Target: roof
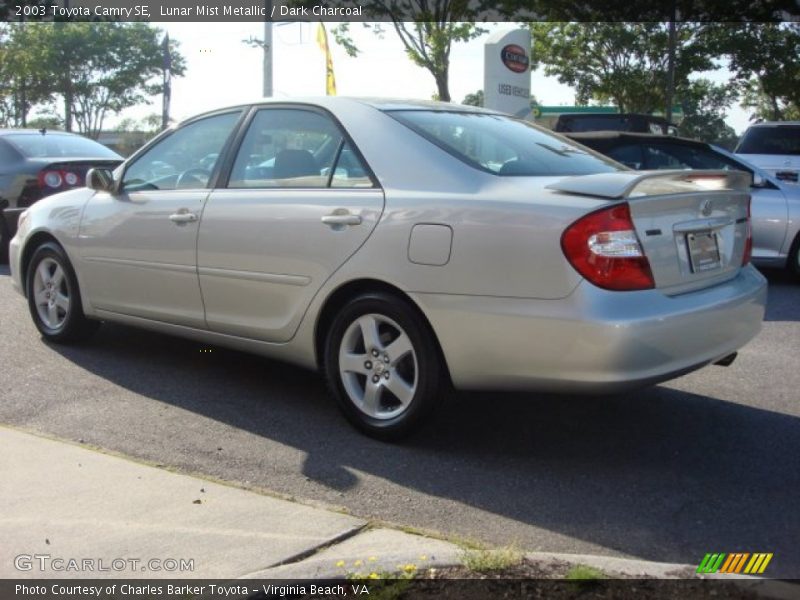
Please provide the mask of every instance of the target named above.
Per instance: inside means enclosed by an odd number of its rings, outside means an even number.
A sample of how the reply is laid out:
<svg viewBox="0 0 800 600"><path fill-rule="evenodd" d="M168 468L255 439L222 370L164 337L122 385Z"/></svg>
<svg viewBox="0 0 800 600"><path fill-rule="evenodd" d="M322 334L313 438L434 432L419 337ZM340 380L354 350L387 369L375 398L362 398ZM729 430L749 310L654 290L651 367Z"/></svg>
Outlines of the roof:
<svg viewBox="0 0 800 600"><path fill-rule="evenodd" d="M308 97L285 97L255 98L248 101L222 106L212 110L203 111L181 121L183 123L195 119L196 117L230 109L259 105L272 104L302 104L313 105L334 110L343 108L354 103L370 106L379 110L424 110L489 114L505 114L489 109L455 103L416 99L365 97L327 96L310 96Z"/></svg>
<svg viewBox="0 0 800 600"><path fill-rule="evenodd" d="M0 136L11 134L19 134L42 135L41 129L27 128L0 128ZM78 136L79 134L57 130L45 129L45 135L61 135Z"/></svg>

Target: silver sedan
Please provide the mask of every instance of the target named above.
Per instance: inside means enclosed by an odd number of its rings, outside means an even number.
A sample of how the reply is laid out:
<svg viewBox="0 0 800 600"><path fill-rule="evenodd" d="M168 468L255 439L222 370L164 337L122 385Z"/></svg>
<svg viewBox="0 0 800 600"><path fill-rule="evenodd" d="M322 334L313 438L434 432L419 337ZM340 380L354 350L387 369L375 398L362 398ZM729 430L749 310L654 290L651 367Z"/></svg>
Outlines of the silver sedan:
<svg viewBox="0 0 800 600"><path fill-rule="evenodd" d="M726 362L761 329L767 283L749 263L751 243L746 175L736 172L706 171L635 172L552 133L488 110L426 102L326 98L241 105L195 117L159 136L112 172L97 168L88 176L88 187L43 199L23 214L10 250L14 286L26 297L34 323L47 341L67 343L88 337L102 321L116 321L286 360L322 371L345 416L362 431L385 440L407 434L433 408L447 387L606 393L657 383L714 362Z"/></svg>

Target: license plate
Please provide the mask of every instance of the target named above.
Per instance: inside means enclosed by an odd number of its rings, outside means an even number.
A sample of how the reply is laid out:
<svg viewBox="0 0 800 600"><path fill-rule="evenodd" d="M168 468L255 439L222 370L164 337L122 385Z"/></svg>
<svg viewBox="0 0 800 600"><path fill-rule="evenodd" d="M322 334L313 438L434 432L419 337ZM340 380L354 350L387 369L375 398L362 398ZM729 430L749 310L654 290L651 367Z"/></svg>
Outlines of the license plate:
<svg viewBox="0 0 800 600"><path fill-rule="evenodd" d="M721 267L720 257L716 235L712 231L690 233L686 235L686 240L691 266L693 272L701 272L716 269Z"/></svg>

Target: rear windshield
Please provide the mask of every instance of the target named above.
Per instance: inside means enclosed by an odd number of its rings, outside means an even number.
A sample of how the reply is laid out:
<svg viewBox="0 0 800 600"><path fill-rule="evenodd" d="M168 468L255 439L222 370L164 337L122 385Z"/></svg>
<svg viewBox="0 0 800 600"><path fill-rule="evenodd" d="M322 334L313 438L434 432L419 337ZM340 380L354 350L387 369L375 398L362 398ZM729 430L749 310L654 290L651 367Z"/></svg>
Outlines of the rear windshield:
<svg viewBox="0 0 800 600"><path fill-rule="evenodd" d="M108 148L92 140L76 135L55 134L47 133L43 135L39 133L28 134L24 133L16 133L2 136L28 158L97 158L120 159L118 155Z"/></svg>
<svg viewBox="0 0 800 600"><path fill-rule="evenodd" d="M763 127L751 127L744 135L736 151L737 153L752 154L800 155L800 126L767 126Z"/></svg>
<svg viewBox="0 0 800 600"><path fill-rule="evenodd" d="M387 111L392 116L424 137L470 165L500 176L524 176L577 175L616 171L620 169L619 165L611 160L590 152L561 137L542 130L526 122L504 116L488 114L418 110Z"/></svg>

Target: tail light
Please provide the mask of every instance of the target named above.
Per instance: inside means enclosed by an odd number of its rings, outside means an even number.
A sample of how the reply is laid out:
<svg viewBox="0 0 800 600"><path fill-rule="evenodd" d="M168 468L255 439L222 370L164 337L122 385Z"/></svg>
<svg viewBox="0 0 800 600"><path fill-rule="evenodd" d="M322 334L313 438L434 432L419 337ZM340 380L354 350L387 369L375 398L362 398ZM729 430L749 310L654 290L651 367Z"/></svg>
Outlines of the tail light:
<svg viewBox="0 0 800 600"><path fill-rule="evenodd" d="M655 284L647 257L644 254L632 221L628 204L622 203L586 215L575 222L564 231L561 238L562 249L570 264L585 278L593 284L604 289L619 291L651 289Z"/></svg>
<svg viewBox="0 0 800 600"><path fill-rule="evenodd" d="M752 243L751 210L751 199L748 199L747 208L746 236L745 245L742 262L742 266L746 266L750 262L752 254Z"/></svg>
<svg viewBox="0 0 800 600"><path fill-rule="evenodd" d="M39 173L38 177L39 185L43 192L47 193L51 193L61 189L75 187L82 184L82 177L78 174L71 171L55 169L45 169Z"/></svg>

